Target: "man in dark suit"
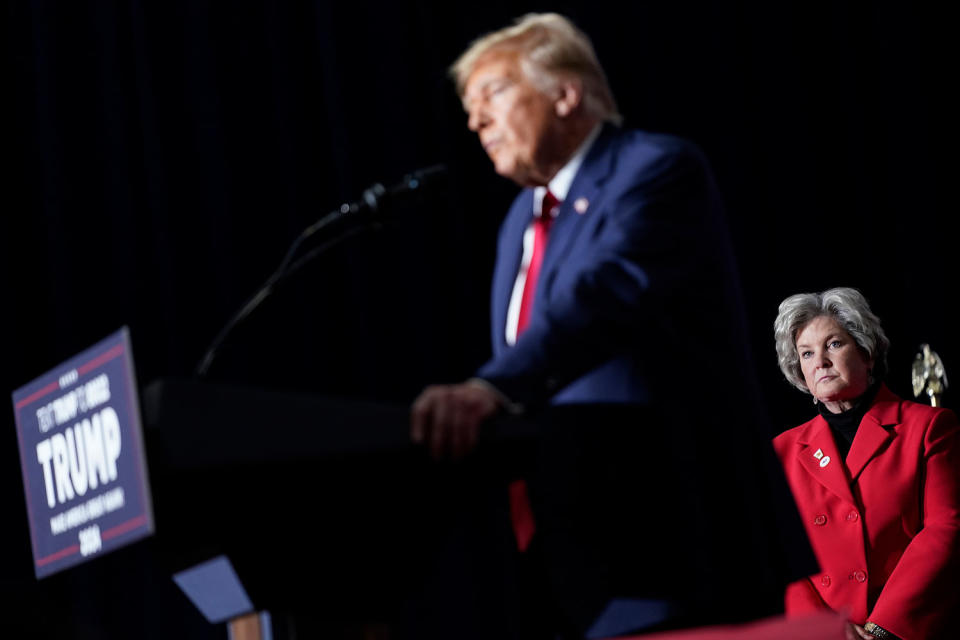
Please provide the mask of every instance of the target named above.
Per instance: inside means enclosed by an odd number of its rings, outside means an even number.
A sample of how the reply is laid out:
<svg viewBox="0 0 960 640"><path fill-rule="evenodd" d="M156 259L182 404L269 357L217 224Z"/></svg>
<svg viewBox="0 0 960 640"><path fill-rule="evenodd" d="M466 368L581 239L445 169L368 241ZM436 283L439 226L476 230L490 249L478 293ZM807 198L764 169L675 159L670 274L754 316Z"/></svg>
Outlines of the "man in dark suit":
<svg viewBox="0 0 960 640"><path fill-rule="evenodd" d="M468 382L427 387L411 408L411 435L438 456L462 456L474 447L482 422L502 411L539 412L547 426L535 475L509 487L518 548L536 550L558 609L563 609L573 636L614 634L657 626L741 619L778 610L786 570L777 555L785 531L796 533L795 511L773 516L771 499L790 499L758 420L762 413L744 332L739 287L718 193L705 157L693 144L674 137L621 129L615 102L588 38L565 18L555 14L532 15L476 41L452 67L469 121L498 173L523 187L501 227L492 293L493 356ZM736 597L719 585L745 571L751 576ZM755 522L750 513L769 514L785 526Z"/></svg>

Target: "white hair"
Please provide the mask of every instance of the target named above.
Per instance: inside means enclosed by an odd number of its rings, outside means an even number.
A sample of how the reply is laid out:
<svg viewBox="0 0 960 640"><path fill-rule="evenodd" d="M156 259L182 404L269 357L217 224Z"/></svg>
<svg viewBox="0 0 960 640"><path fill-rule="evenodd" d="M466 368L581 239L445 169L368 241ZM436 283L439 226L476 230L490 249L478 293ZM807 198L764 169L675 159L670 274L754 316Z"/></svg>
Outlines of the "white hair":
<svg viewBox="0 0 960 640"><path fill-rule="evenodd" d="M855 288L840 287L817 293L796 294L785 299L780 305L774 328L777 355L780 369L788 381L802 391L811 393L804 380L796 346L797 335L816 317L828 317L834 319L853 339L865 357L874 361L872 374L875 379L882 380L888 371L886 359L889 343L878 318L871 310L865 297Z"/></svg>

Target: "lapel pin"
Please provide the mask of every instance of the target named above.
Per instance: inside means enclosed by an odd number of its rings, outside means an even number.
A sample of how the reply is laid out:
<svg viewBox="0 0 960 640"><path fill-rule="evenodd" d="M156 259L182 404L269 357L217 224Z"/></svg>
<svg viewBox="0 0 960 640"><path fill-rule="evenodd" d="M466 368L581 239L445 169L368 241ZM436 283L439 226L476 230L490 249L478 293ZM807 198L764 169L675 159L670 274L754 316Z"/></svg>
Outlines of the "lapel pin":
<svg viewBox="0 0 960 640"><path fill-rule="evenodd" d="M816 452L813 455L814 458L820 461L818 465L822 468L828 465L831 459L830 456L825 456L822 449L818 448Z"/></svg>
<svg viewBox="0 0 960 640"><path fill-rule="evenodd" d="M587 211L589 204L588 200L584 197L580 197L575 200L574 204L574 208L577 213L582 215Z"/></svg>

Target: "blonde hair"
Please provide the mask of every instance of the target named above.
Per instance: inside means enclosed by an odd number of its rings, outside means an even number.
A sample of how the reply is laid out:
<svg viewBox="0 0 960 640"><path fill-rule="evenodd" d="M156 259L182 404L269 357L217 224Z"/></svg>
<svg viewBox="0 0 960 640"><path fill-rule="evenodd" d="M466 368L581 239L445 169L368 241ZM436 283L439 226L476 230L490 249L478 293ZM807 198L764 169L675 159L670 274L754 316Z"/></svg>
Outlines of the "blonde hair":
<svg viewBox="0 0 960 640"><path fill-rule="evenodd" d="M622 121L604 72L598 60L589 38L567 18L555 13L531 13L518 18L512 25L482 36L473 42L450 67L449 72L456 84L458 95L463 96L467 80L481 60L489 56L511 54L518 56L522 70L530 81L542 91L548 91L557 85L562 75L573 75L583 83L583 103L587 112L603 120L618 124Z"/></svg>

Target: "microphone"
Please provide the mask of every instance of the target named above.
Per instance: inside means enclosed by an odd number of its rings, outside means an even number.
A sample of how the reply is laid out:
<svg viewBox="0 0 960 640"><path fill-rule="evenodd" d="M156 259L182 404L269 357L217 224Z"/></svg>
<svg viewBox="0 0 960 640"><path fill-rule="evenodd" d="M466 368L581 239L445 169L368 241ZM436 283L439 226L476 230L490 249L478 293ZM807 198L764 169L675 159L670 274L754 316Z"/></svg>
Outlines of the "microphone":
<svg viewBox="0 0 960 640"><path fill-rule="evenodd" d="M405 192L412 192L445 177L448 171L446 165L441 163L419 169L407 175L396 185L391 189L392 194L397 194Z"/></svg>
<svg viewBox="0 0 960 640"><path fill-rule="evenodd" d="M417 192L445 177L448 171L446 165L441 163L421 168L406 175L397 183L387 188L382 183L375 183L362 192L361 199L351 203L345 203L336 209L305 229L301 235L305 239L320 229L332 223L343 219L356 217L366 214L375 216L385 210L391 202Z"/></svg>

